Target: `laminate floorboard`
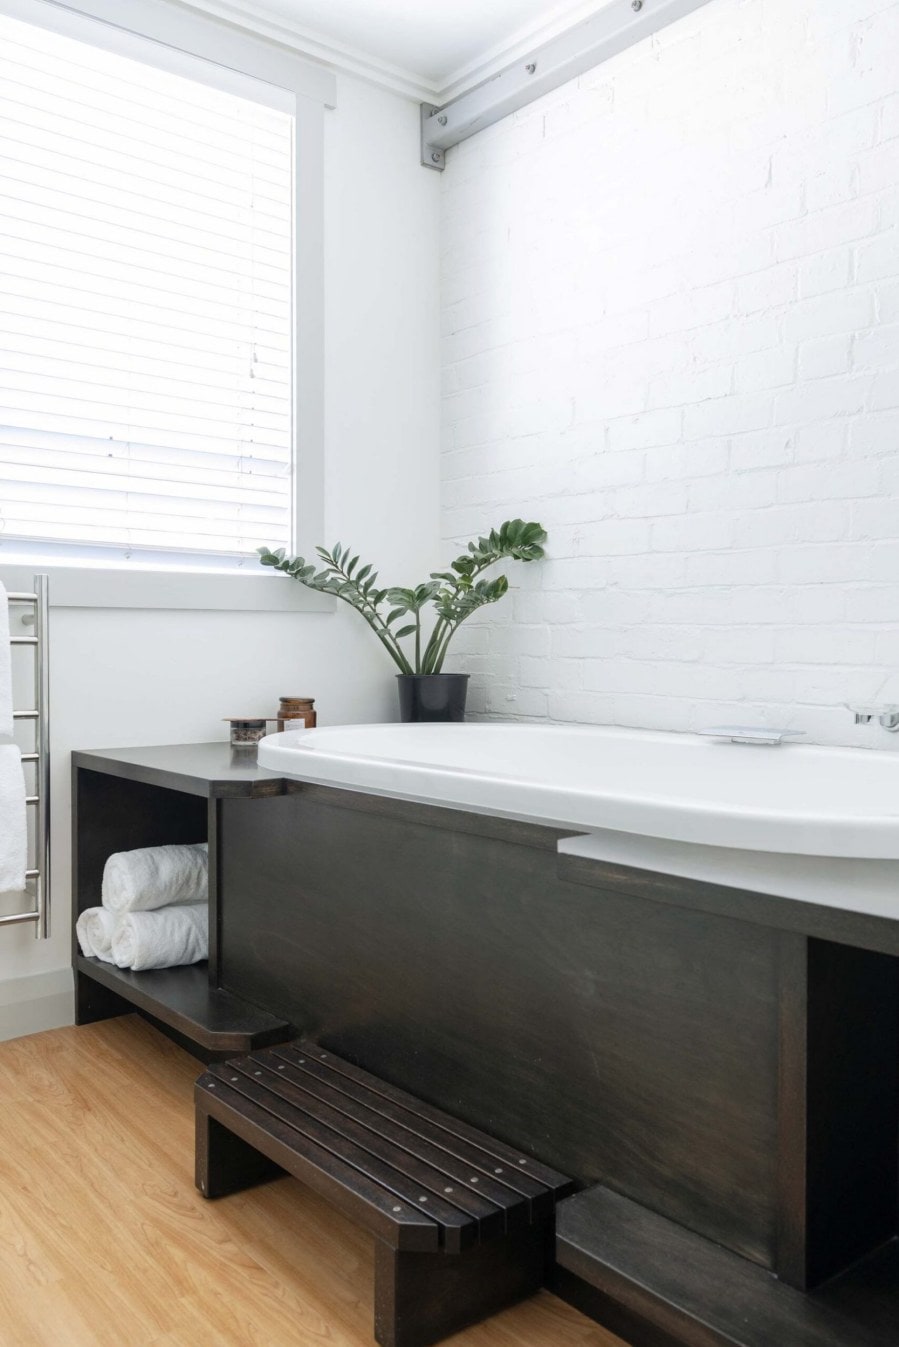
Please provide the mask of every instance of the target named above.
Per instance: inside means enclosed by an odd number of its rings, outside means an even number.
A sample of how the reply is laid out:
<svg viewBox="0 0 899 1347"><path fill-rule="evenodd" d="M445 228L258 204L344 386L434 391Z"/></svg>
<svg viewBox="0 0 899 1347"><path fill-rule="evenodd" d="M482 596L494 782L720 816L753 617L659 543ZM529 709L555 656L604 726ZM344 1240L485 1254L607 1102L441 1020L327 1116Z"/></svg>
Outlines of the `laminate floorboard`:
<svg viewBox="0 0 899 1347"><path fill-rule="evenodd" d="M212 1203L202 1199L193 1186L193 1083L200 1065L135 1015L77 1028L64 1028L0 1044L0 1347L371 1347L372 1242L316 1196L288 1177ZM545 1291L536 1297L448 1340L455 1347L626 1347L622 1342Z"/></svg>

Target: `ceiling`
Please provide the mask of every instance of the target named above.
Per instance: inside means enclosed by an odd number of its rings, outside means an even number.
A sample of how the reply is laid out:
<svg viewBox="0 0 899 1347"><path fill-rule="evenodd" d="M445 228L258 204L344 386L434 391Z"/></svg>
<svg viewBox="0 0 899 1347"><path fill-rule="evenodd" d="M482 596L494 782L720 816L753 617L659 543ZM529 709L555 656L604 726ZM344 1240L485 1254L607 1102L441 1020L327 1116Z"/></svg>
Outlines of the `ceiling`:
<svg viewBox="0 0 899 1347"><path fill-rule="evenodd" d="M436 83L447 84L454 75L526 28L540 27L574 5L550 0L264 0L265 7L310 29Z"/></svg>
<svg viewBox="0 0 899 1347"><path fill-rule="evenodd" d="M368 74L415 97L445 99L482 80L526 52L528 45L552 36L609 3L624 3L628 0L186 0L190 4L281 39L321 57Z"/></svg>

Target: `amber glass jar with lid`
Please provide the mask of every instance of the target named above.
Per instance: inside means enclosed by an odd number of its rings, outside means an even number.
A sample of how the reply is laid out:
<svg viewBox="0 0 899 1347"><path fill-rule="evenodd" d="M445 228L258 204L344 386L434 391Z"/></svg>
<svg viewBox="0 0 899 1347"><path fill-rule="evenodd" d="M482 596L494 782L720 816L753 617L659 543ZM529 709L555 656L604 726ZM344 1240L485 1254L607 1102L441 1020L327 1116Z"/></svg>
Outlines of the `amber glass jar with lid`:
<svg viewBox="0 0 899 1347"><path fill-rule="evenodd" d="M314 709L314 699L309 697L289 697L281 696L277 717L277 726L279 733L286 729L297 728L301 725L306 728L315 728L317 721L317 715Z"/></svg>

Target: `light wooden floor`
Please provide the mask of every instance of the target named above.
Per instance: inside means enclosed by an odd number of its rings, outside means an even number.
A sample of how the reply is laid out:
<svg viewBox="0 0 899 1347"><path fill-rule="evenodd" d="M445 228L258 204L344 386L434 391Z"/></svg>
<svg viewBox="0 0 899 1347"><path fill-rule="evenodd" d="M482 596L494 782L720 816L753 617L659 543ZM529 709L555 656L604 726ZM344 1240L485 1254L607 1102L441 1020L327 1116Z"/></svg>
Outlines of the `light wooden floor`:
<svg viewBox="0 0 899 1347"><path fill-rule="evenodd" d="M0 1044L0 1345L11 1347L371 1347L371 1241L289 1177L210 1203L194 1190L192 1084L200 1065L134 1015L82 1028L66 1028ZM451 1339L454 1347L624 1347L618 1340L546 1292Z"/></svg>

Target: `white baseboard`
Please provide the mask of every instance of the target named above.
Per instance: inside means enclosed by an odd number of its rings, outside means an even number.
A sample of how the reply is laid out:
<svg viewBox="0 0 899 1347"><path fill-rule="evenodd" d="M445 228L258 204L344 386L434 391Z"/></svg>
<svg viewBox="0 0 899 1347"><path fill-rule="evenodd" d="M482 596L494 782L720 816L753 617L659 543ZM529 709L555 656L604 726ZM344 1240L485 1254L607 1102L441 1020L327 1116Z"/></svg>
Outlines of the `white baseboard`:
<svg viewBox="0 0 899 1347"><path fill-rule="evenodd" d="M72 969L64 968L24 977L0 981L0 1041L74 1024L74 989Z"/></svg>

